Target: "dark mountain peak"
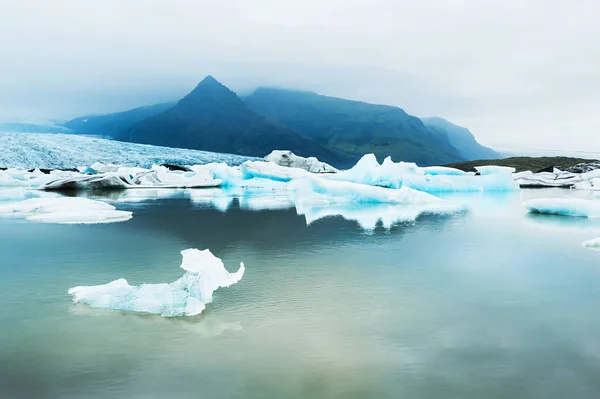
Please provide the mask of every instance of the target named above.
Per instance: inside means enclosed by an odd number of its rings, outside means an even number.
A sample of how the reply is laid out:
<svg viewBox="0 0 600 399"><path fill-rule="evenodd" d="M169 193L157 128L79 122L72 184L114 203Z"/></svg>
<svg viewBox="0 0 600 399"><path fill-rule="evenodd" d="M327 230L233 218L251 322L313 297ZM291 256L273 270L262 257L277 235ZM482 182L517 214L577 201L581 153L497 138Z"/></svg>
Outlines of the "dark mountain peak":
<svg viewBox="0 0 600 399"><path fill-rule="evenodd" d="M222 84L211 75L207 75L198 85L197 87L199 87L209 85L217 85L225 87Z"/></svg>
<svg viewBox="0 0 600 399"><path fill-rule="evenodd" d="M208 75L189 94L179 101L178 106L181 107L186 107L203 108L207 111L210 110L214 110L224 105L240 107L245 107L243 103L234 92L218 81L210 75Z"/></svg>

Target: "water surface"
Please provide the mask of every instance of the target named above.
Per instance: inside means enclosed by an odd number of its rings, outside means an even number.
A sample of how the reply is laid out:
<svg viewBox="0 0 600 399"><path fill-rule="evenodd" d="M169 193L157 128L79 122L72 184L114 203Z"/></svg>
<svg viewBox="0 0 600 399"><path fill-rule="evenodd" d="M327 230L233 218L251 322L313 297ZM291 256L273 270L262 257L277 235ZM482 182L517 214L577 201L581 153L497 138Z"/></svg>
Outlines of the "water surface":
<svg viewBox="0 0 600 399"><path fill-rule="evenodd" d="M600 221L556 216L527 215L520 202L532 197L576 195L569 190L526 190L519 193L454 195L447 200L467 203L470 211L449 216L428 215L392 228L366 232L354 222L331 216L308 225L284 199L268 196L230 200L214 193L151 190L143 194L113 193L103 199L135 213L132 221L103 225L67 225L39 224L16 219L0 219L0 398L505 398L600 398L600 252L582 248L581 242L600 236ZM177 319L73 306L66 292L71 286L101 284L124 276L130 284L170 282L181 276L179 251L190 247L211 249L232 272L242 260L248 268L241 283L215 292L215 300L200 317Z"/></svg>

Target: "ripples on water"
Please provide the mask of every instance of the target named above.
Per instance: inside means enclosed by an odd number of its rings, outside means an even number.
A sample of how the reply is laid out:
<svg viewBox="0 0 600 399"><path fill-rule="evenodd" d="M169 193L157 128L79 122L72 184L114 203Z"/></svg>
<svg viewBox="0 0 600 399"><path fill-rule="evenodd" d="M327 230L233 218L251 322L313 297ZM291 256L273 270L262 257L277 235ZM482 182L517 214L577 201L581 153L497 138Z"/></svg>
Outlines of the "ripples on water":
<svg viewBox="0 0 600 399"><path fill-rule="evenodd" d="M286 196L257 196L232 198L218 191L139 190L110 193L101 197L135 213L131 222L105 225L50 225L0 218L0 398L80 398L84 397L165 398L595 398L600 396L600 320L600 252L582 249L581 242L600 235L600 221L526 214L519 204L530 197L574 195L568 190L530 190L510 194L449 196L447 200L467 205L469 211L451 215L423 215L388 229L380 225L368 232L356 222L333 216L310 221L297 213ZM248 268L241 283L215 293L215 300L201 317L178 319L73 306L66 292L71 286L101 284L123 276L132 284L172 281L180 276L180 250L190 247L209 248L232 270L243 260Z"/></svg>

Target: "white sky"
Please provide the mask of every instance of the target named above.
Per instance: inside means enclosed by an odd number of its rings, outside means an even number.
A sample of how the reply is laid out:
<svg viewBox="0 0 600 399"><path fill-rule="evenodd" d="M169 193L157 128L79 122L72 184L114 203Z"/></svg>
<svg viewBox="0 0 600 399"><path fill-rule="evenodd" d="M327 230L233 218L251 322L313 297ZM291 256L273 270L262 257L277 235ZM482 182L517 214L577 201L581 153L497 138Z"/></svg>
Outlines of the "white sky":
<svg viewBox="0 0 600 399"><path fill-rule="evenodd" d="M313 90L323 94L399 106L417 116L441 116L471 129L482 143L500 146L600 151L600 0L367 0L101 0L0 0L0 119L66 118L88 113L110 112L158 102L175 100L187 93L208 73L236 91L244 92L261 84Z"/></svg>

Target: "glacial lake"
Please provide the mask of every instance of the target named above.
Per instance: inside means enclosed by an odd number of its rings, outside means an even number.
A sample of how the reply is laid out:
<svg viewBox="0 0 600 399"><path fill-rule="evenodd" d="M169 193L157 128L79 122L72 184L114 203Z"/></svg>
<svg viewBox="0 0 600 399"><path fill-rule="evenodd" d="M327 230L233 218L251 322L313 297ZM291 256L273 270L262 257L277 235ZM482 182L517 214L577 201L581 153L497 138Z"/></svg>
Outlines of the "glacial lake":
<svg viewBox="0 0 600 399"><path fill-rule="evenodd" d="M582 242L600 236L600 220L527 214L520 204L524 199L576 195L570 190L546 189L509 193L448 195L447 200L466 203L469 211L450 215L425 215L412 222L366 232L356 222L338 217L319 219L310 224L282 199L268 195L242 199L210 198L201 192L152 190L136 194L115 192L99 197L135 214L132 220L123 223L92 225L41 224L19 219L0 219L0 398L445 398L599 398L600 390L600 252L581 247ZM123 277L131 284L171 282L182 276L180 251L187 248L209 248L233 272L243 260L247 272L238 284L216 291L213 303L198 317L168 319L152 315L95 309L73 305L67 290L73 286L102 284Z"/></svg>

